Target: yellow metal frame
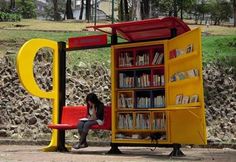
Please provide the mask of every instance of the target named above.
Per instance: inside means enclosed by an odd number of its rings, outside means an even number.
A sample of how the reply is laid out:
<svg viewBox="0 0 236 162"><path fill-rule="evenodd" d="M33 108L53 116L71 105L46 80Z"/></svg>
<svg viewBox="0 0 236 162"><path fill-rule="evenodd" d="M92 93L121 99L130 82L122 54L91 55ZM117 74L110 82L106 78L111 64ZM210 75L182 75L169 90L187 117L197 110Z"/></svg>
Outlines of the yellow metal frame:
<svg viewBox="0 0 236 162"><path fill-rule="evenodd" d="M205 112L204 104L203 83L202 70L201 35L201 31L199 27L193 30L185 33L170 40L147 42L125 44L123 45L116 45L112 46L111 50L112 56L111 60L112 76L111 75L112 81L112 143L137 143L148 144L152 142L149 140L131 139L133 140L125 139L116 139L115 136L117 131L119 131L116 127L117 123L116 118L117 114L117 98L118 90L116 86L118 81L117 75L116 62L116 50L120 49L124 49L140 47L145 47L163 44L164 46L164 56L165 60L164 64L165 72L165 92L166 108L158 109L159 108L151 109L145 109L151 114L155 112L166 112L167 116L167 140L158 142L161 144L171 144L175 143L184 144L207 144L206 135ZM177 72L186 71L191 69L198 69L199 73L199 76L179 81L173 82L169 82L171 75ZM199 98L199 102L195 103L185 104L179 105L175 105L176 95L180 93L184 93L184 95L190 95L197 94ZM169 59L169 52L174 49L181 49L185 48L189 44L193 44L193 52L178 57L173 59ZM138 132L134 129L132 130L127 130L127 132ZM125 112L131 112L128 110ZM135 111L130 111L133 113Z"/></svg>

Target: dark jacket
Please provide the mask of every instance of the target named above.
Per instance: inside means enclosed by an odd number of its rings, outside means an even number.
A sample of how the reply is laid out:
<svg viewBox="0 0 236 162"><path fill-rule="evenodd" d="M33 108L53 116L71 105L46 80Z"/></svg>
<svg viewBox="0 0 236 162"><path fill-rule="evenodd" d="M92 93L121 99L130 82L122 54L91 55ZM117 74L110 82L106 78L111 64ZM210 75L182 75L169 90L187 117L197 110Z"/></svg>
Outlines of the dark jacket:
<svg viewBox="0 0 236 162"><path fill-rule="evenodd" d="M100 103L96 105L95 104L96 111L96 115L97 119L99 119L103 121L104 115L104 105L102 102ZM89 108L87 108L87 114L89 114Z"/></svg>

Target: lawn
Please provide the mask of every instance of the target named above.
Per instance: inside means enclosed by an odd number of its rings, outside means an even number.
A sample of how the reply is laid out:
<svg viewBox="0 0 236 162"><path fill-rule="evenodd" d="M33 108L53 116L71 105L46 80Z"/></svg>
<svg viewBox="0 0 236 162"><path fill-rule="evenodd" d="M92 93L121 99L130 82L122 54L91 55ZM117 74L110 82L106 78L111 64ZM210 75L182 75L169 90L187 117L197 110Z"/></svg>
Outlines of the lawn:
<svg viewBox="0 0 236 162"><path fill-rule="evenodd" d="M202 42L203 58L205 62L216 59L220 59L225 56L228 56L234 58L236 57L236 35L224 35L216 36L218 35L215 35L211 36L203 36L202 38Z"/></svg>
<svg viewBox="0 0 236 162"><path fill-rule="evenodd" d="M91 28L89 32L85 27L93 24L84 23L75 21L56 22L50 21L28 20L24 20L20 22L0 22L0 56L5 55L7 51L13 54L17 53L20 47L28 40L34 38L40 38L49 39L57 41L67 41L68 37L84 36L89 35L100 34L91 30ZM201 27L203 34L202 38L203 56L204 62L220 58L223 56L236 56L236 28L229 27L213 26L207 27L203 25L199 26L194 25L190 25L190 28ZM105 63L108 67L110 63L110 48L104 48L102 49L84 50L69 52L67 57L69 63L70 61L70 66L81 64L82 62L86 64L91 63L96 61Z"/></svg>

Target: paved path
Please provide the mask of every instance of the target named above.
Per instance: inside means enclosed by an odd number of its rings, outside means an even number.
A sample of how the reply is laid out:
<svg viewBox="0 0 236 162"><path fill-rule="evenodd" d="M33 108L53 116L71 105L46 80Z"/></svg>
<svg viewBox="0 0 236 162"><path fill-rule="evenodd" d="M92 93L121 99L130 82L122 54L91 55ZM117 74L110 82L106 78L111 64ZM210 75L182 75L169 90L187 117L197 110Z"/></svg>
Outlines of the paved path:
<svg viewBox="0 0 236 162"><path fill-rule="evenodd" d="M126 161L131 162L141 161L145 162L152 161L176 161L180 162L185 161L183 162L192 161L201 161L210 162L208 161L217 162L236 162L236 150L226 148L224 149L213 149L191 148L183 148L182 150L186 156L184 157L169 157L168 155L172 149L170 148L158 148L154 151L151 151L150 148L142 147L121 147L120 150L124 153L119 155L107 155L106 153L109 149L109 147L89 147L84 149L78 150L73 150L67 153L53 152L42 152L41 150L43 146L16 145L0 145L0 162L80 162L78 161L87 162L109 162L113 161L120 162Z"/></svg>

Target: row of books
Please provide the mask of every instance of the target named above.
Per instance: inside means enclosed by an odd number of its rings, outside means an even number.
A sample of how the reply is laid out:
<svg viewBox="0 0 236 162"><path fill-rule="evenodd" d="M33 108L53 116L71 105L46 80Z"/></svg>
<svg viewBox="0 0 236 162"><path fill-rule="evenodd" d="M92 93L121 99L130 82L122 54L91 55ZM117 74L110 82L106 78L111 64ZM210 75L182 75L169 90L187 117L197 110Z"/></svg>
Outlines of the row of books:
<svg viewBox="0 0 236 162"><path fill-rule="evenodd" d="M120 139L130 139L130 140L134 139L138 139L151 140L151 138L149 134L143 133L133 133L129 134L125 133L127 134L121 133L117 133L115 136L115 138ZM166 133L163 133L159 139L160 140L166 140Z"/></svg>
<svg viewBox="0 0 236 162"><path fill-rule="evenodd" d="M120 53L118 58L119 66L120 67L127 67L134 66L134 56L129 52L123 52L121 53ZM135 64L136 66L140 66L149 65L150 63L150 55L148 53L144 53L142 54L137 54L136 58L135 59ZM153 60L151 62L152 65L156 65L163 64L164 62L164 53L159 53L157 50L154 55Z"/></svg>
<svg viewBox="0 0 236 162"><path fill-rule="evenodd" d="M185 48L181 49L175 49L171 50L169 54L169 58L172 59L180 56L184 54L187 54L193 52L193 44L188 44Z"/></svg>
<svg viewBox="0 0 236 162"><path fill-rule="evenodd" d="M134 87L134 77L130 76L127 76L126 73L119 73L119 87L122 88L130 88Z"/></svg>
<svg viewBox="0 0 236 162"><path fill-rule="evenodd" d="M140 113L138 114L136 114L135 129L149 129L151 128L150 121L150 114ZM133 118L132 114L126 113L128 114L119 114L118 117L118 129L133 129ZM162 113L161 116L158 116L153 119L152 128L155 129L166 129L166 118L165 113Z"/></svg>
<svg viewBox="0 0 236 162"><path fill-rule="evenodd" d="M137 108L150 108L151 106L151 98L149 97L137 97Z"/></svg>
<svg viewBox="0 0 236 162"><path fill-rule="evenodd" d="M177 94L179 95L176 95L176 104L183 104L194 103L198 102L198 98L199 98L197 94L196 94L189 96L181 94Z"/></svg>
<svg viewBox="0 0 236 162"><path fill-rule="evenodd" d="M119 65L119 67L126 67L133 66L133 58L132 53L126 52L121 53L119 55L119 59L118 57L119 61L118 59Z"/></svg>
<svg viewBox="0 0 236 162"><path fill-rule="evenodd" d="M141 54L140 56L140 54L136 56L136 66L140 66L149 65L149 54L143 53L145 54Z"/></svg>
<svg viewBox="0 0 236 162"><path fill-rule="evenodd" d="M119 98L118 99L118 107L121 108L132 108L134 107L133 103L134 103L132 98L131 97L127 97L123 94L120 94ZM149 97L137 97L137 108L150 108L152 107L151 102L151 98ZM153 97L153 108L164 107L165 107L165 97L164 95L161 95Z"/></svg>
<svg viewBox="0 0 236 162"><path fill-rule="evenodd" d="M151 75L149 74L142 73L144 74L138 76L137 77L131 76L126 73L119 73L119 87L122 88L130 88L135 87L135 81L134 83L135 78L136 78L136 87L141 87L158 86L164 86L165 84L165 82L164 75L159 75L157 74L153 75L153 77L152 86L151 83L150 79Z"/></svg>
<svg viewBox="0 0 236 162"><path fill-rule="evenodd" d="M164 75L159 75L155 74L157 75L153 75L153 86L164 86L165 84L165 82Z"/></svg>
<svg viewBox="0 0 236 162"><path fill-rule="evenodd" d="M165 107L165 96L157 96L155 97L154 98L154 107Z"/></svg>
<svg viewBox="0 0 236 162"><path fill-rule="evenodd" d="M143 74L139 77L137 77L137 87L146 87L150 86L150 74Z"/></svg>
<svg viewBox="0 0 236 162"><path fill-rule="evenodd" d="M182 72L178 72L174 74L170 77L170 82L181 80L183 80L189 78L195 77L199 75L199 73L197 69L190 69L190 70Z"/></svg>
<svg viewBox="0 0 236 162"><path fill-rule="evenodd" d="M133 129L133 118L132 114L119 114L118 117L118 129Z"/></svg>
<svg viewBox="0 0 236 162"><path fill-rule="evenodd" d="M133 106L132 98L128 97L127 98L124 94L120 94L120 95L118 99L118 107L123 108L132 108Z"/></svg>
<svg viewBox="0 0 236 162"><path fill-rule="evenodd" d="M136 127L135 125L136 129L150 129L150 115L148 114L137 114L136 117Z"/></svg>
<svg viewBox="0 0 236 162"><path fill-rule="evenodd" d="M165 113L158 113L158 116L153 119L153 129L166 129L166 117Z"/></svg>

